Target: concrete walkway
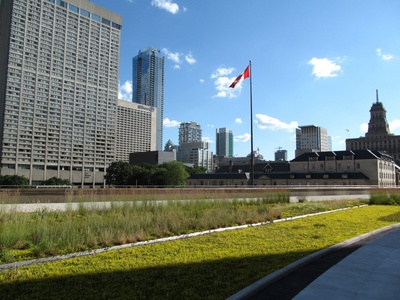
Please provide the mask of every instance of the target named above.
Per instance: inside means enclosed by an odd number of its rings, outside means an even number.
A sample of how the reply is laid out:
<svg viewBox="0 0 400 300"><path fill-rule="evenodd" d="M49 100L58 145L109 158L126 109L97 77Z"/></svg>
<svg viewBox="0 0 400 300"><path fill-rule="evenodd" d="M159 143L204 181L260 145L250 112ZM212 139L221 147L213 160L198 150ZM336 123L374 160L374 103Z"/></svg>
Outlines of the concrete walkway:
<svg viewBox="0 0 400 300"><path fill-rule="evenodd" d="M299 300L308 299L361 299L365 300L372 299L400 299L400 224L385 227L349 240L313 254L290 265L266 277L228 298L229 300L248 299L294 299Z"/></svg>

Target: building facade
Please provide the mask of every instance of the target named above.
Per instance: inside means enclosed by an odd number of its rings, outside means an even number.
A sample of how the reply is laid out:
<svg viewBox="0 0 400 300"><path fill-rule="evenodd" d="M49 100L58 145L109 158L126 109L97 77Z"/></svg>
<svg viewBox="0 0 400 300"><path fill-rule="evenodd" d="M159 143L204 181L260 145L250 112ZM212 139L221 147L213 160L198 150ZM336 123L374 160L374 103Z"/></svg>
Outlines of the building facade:
<svg viewBox="0 0 400 300"><path fill-rule="evenodd" d="M210 144L207 142L198 141L200 142L193 142L181 143L179 146L179 150L177 153L177 161L183 162L183 163L206 168L207 170L212 171L213 169L213 154L210 148Z"/></svg>
<svg viewBox="0 0 400 300"><path fill-rule="evenodd" d="M386 118L386 110L383 105L383 103L379 101L378 91L376 91L376 102L372 104L370 111L370 119L368 125L368 130L364 137L346 139L346 149L349 150L370 149L384 152L393 157L394 161L400 161L400 136L390 133L389 125Z"/></svg>
<svg viewBox="0 0 400 300"><path fill-rule="evenodd" d="M254 185L259 186L356 186L364 185L380 187L397 187L399 180L399 174L398 167L390 156L382 152L369 150L356 150L352 151L340 151L312 152L304 153L289 162L270 162L256 163L254 166ZM221 186L227 186L238 185L238 181L232 181L232 177L226 176L226 174L249 174L250 168L249 164L239 165L232 164L228 166L222 166L214 174L197 174L188 179L188 186L199 186L218 183ZM237 175L235 178L243 180L242 175ZM247 184L251 184L248 179Z"/></svg>
<svg viewBox="0 0 400 300"><path fill-rule="evenodd" d="M213 168L213 154L210 149L210 144L207 142L202 142L202 130L200 124L193 122L180 123L179 134L179 145L177 153L177 161L192 165L197 166L203 167L211 171Z"/></svg>
<svg viewBox="0 0 400 300"><path fill-rule="evenodd" d="M232 131L227 129L228 128L220 128L216 129L216 154L217 156L226 157L233 157L233 135Z"/></svg>
<svg viewBox="0 0 400 300"><path fill-rule="evenodd" d="M278 149L280 150L275 151L274 156L275 161L287 161L287 150L282 149Z"/></svg>
<svg viewBox="0 0 400 300"><path fill-rule="evenodd" d="M200 124L199 124L195 122L184 122L186 123L181 123L179 129L179 145L183 144L184 143L196 142L200 142L202 138L202 130Z"/></svg>
<svg viewBox="0 0 400 300"><path fill-rule="evenodd" d="M163 144L163 125L164 103L164 57L161 55L159 50L152 48L147 48L139 51L138 55L133 58L132 65L133 70L132 89L132 102L138 103L157 108L156 142L156 150L162 150Z"/></svg>
<svg viewBox="0 0 400 300"><path fill-rule="evenodd" d="M118 100L117 107L117 129L116 152L116 160L129 162L129 153L153 151L156 149L156 133L157 109L153 107L122 100Z"/></svg>
<svg viewBox="0 0 400 300"><path fill-rule="evenodd" d="M175 152L165 151L161 151L155 150L157 151L138 152L130 153L129 156L129 163L135 165L145 164L158 165L162 164L167 162L176 161L176 154Z"/></svg>
<svg viewBox="0 0 400 300"><path fill-rule="evenodd" d="M327 129L318 126L312 125L305 126L300 126L296 131L296 143L295 158L303 153L315 151L329 151L329 138L327 133Z"/></svg>
<svg viewBox="0 0 400 300"><path fill-rule="evenodd" d="M115 158L120 39L121 33L122 17L85 0L9 0L0 2L0 39L2 44L0 48L0 157L1 175L22 175L28 178L31 184L38 184L53 176L70 180L74 185L89 186L104 185L104 175L108 166Z"/></svg>

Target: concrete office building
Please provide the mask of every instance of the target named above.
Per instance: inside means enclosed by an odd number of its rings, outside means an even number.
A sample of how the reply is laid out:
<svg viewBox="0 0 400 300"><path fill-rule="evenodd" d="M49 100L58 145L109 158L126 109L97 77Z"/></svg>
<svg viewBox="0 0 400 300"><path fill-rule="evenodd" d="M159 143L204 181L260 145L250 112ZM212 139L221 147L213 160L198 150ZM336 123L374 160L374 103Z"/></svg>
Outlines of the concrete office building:
<svg viewBox="0 0 400 300"><path fill-rule="evenodd" d="M133 72L132 89L132 102L138 103L157 108L156 140L156 150L162 150L163 144L163 135L164 91L164 57L161 55L159 50L152 48L147 48L139 51L138 55L133 58L132 65Z"/></svg>
<svg viewBox="0 0 400 300"><path fill-rule="evenodd" d="M9 0L0 2L0 73L0 159L2 175L22 175L28 178L31 184L39 184L43 181L54 176L70 180L73 184L81 186L95 186L104 184L104 175L109 164L115 160L115 149L120 42L122 17L85 0Z"/></svg>
<svg viewBox="0 0 400 300"><path fill-rule="evenodd" d="M307 152L322 151L329 151L329 140L327 132L327 129L318 126L312 125L308 125L306 126L300 126L296 131L296 142L295 157Z"/></svg>
<svg viewBox="0 0 400 300"><path fill-rule="evenodd" d="M216 129L216 154L217 156L226 157L233 157L233 135L232 131L227 129L228 128L220 128Z"/></svg>
<svg viewBox="0 0 400 300"><path fill-rule="evenodd" d="M157 109L153 107L122 100L118 100L117 111L117 130L116 153L116 160L129 162L129 156L131 153L152 151L156 149L156 133Z"/></svg>
<svg viewBox="0 0 400 300"><path fill-rule="evenodd" d="M368 130L364 137L346 139L346 149L349 150L370 149L384 152L391 156L396 161L400 161L400 135L395 135L390 132L389 125L386 118L386 110L383 105L383 103L379 101L378 90L376 90L376 102L372 104L370 111L370 120L368 124Z"/></svg>

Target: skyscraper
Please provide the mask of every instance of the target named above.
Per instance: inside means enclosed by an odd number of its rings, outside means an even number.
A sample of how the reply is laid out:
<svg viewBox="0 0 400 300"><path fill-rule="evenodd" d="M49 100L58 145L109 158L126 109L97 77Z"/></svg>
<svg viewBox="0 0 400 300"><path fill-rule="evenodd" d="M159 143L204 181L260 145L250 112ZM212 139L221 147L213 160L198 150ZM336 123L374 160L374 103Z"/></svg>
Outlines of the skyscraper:
<svg viewBox="0 0 400 300"><path fill-rule="evenodd" d="M220 129L216 129L216 154L217 156L228 157L233 157L233 135L232 131L227 129L228 128L218 128Z"/></svg>
<svg viewBox="0 0 400 300"><path fill-rule="evenodd" d="M139 51L138 55L133 58L133 64L132 97L132 101L137 103L146 105L157 108L156 143L156 150L162 150L163 144L163 128L164 94L164 57L161 55L159 50L152 48L147 48Z"/></svg>
<svg viewBox="0 0 400 300"><path fill-rule="evenodd" d="M0 2L0 73L0 159L2 175L22 175L29 178L31 184L38 184L53 176L70 180L73 184L93 186L104 184L104 175L109 164L115 160L116 114L118 91L119 55L122 17L85 0L9 0Z"/></svg>
<svg viewBox="0 0 400 300"><path fill-rule="evenodd" d="M319 151L329 151L329 145L328 140L327 129L318 126L312 125L306 126L299 126L299 129L296 129L296 146L295 155L296 157L306 152Z"/></svg>

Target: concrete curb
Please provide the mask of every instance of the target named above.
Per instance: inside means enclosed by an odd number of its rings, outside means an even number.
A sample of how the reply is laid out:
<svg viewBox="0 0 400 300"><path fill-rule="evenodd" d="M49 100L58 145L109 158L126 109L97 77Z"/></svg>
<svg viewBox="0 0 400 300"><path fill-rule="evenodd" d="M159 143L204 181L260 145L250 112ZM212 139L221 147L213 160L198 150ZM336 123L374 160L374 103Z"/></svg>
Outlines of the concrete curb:
<svg viewBox="0 0 400 300"><path fill-rule="evenodd" d="M356 243L372 236L378 234L391 231L400 228L400 224L396 224L383 227L378 229L352 238L340 243L316 252L296 261L277 271L259 280L229 297L225 300L237 300L248 299L252 295L261 290L264 286L272 283L282 278L288 274L317 259L327 254Z"/></svg>

